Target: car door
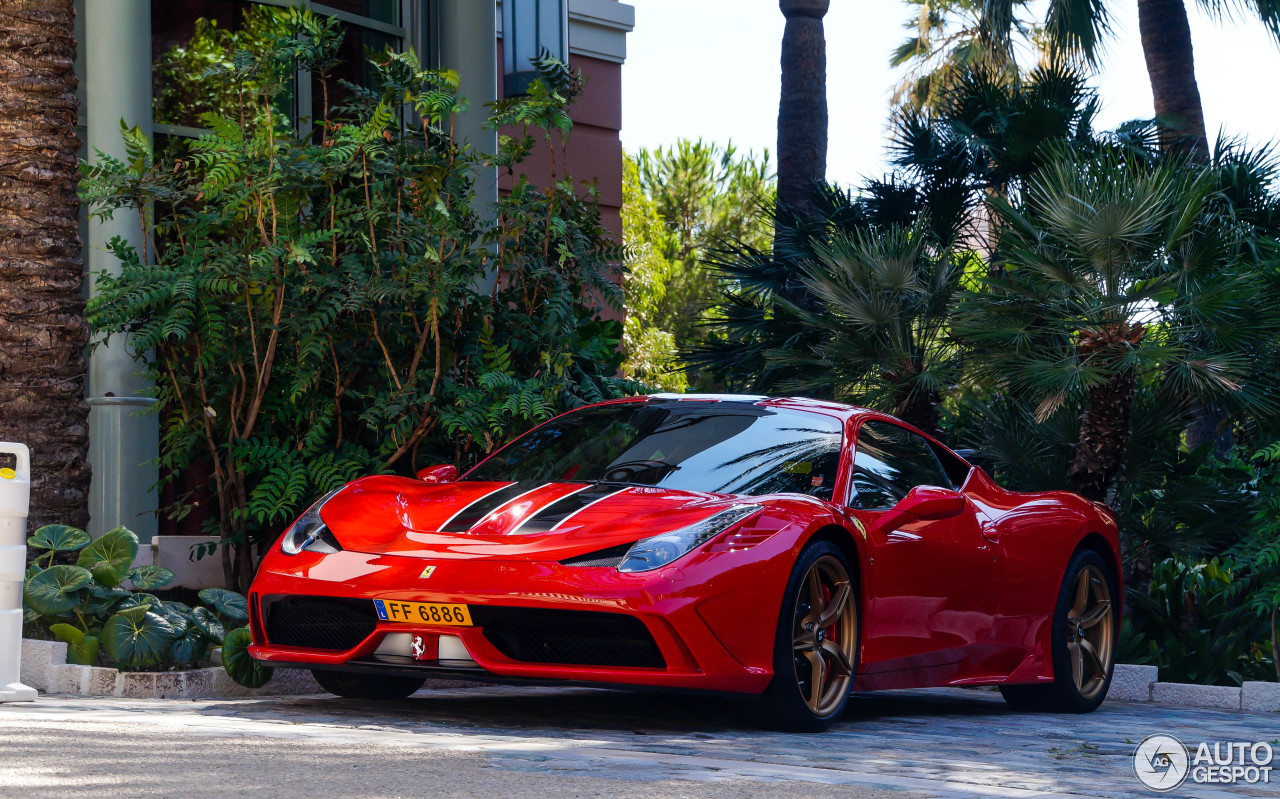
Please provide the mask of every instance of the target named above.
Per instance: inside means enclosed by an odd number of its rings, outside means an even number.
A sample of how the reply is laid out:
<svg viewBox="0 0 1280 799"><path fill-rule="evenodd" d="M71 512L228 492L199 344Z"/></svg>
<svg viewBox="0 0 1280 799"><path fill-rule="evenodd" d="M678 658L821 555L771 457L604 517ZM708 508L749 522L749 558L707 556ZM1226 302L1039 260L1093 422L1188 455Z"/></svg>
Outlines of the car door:
<svg viewBox="0 0 1280 799"><path fill-rule="evenodd" d="M885 530L877 521L889 519L888 511L916 485L958 489L940 461L931 441L888 420L870 419L860 425L856 439L848 502L856 515L866 524L871 557L868 573L868 611L863 674L914 669L920 685L945 682L957 669L945 667L966 660L973 648L990 639L998 599L994 548L982 535L974 505L966 499L966 509L957 516L939 520L918 520Z"/></svg>

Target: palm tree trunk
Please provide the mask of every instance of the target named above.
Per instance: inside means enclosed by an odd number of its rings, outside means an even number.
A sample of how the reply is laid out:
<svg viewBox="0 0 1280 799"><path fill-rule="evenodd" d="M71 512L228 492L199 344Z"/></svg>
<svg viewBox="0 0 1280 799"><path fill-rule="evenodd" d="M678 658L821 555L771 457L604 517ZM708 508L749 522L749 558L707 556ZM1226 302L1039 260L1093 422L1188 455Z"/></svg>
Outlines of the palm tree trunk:
<svg viewBox="0 0 1280 799"><path fill-rule="evenodd" d="M1155 112L1161 125L1161 139L1163 148L1170 151L1192 151L1207 159L1209 151L1201 100L1195 73L1192 41L1184 0L1138 0L1140 34L1153 95Z"/></svg>
<svg viewBox="0 0 1280 799"><path fill-rule="evenodd" d="M1122 365L1126 351L1139 345L1147 333L1145 325L1122 322L1107 322L1099 328L1080 330L1078 357L1111 373L1107 381L1090 388L1081 422L1081 428L1069 472L1069 477L1077 493L1096 501L1105 501L1112 482L1121 471L1132 430L1132 411L1136 388L1136 376L1133 370Z"/></svg>
<svg viewBox="0 0 1280 799"><path fill-rule="evenodd" d="M809 197L811 184L826 177L828 118L826 90L826 52L823 19L829 8L829 0L780 0L780 8L786 19L781 54L781 93L778 122L778 159L777 182L779 203L805 215L816 214L816 209Z"/></svg>
<svg viewBox="0 0 1280 799"><path fill-rule="evenodd" d="M1229 457L1234 441L1233 431L1228 423L1229 415L1222 409L1201 403L1192 411L1192 420L1186 429L1186 442L1188 450L1194 450L1201 446L1209 443L1213 443L1213 453L1220 459L1225 460Z"/></svg>
<svg viewBox="0 0 1280 799"><path fill-rule="evenodd" d="M87 406L83 397L87 328L83 316L83 266L78 232L77 163L80 144L76 130L78 111L74 65L76 52L74 0L4 0L0 5L0 417L0 439L26 443L32 450L33 476L30 527L56 522L82 527L88 522Z"/></svg>
<svg viewBox="0 0 1280 799"><path fill-rule="evenodd" d="M939 406L939 397L936 391L912 391L904 389L895 393L893 415L913 426L933 436L941 438Z"/></svg>
<svg viewBox="0 0 1280 799"><path fill-rule="evenodd" d="M1136 382L1132 370L1124 370L1115 374L1105 383L1090 389L1081 424L1081 428L1069 474L1076 492L1095 501L1105 501L1110 484L1122 468L1130 434L1133 401L1136 391Z"/></svg>

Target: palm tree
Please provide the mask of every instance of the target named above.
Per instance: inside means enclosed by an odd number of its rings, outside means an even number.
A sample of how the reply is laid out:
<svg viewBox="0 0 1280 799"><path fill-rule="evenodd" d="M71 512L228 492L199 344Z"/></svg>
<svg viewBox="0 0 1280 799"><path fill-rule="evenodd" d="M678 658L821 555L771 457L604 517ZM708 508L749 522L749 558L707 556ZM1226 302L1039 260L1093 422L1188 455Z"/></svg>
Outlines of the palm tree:
<svg viewBox="0 0 1280 799"><path fill-rule="evenodd" d="M916 11L906 24L910 36L894 52L890 60L891 67L906 67L905 74L895 90L893 101L895 105L922 109L935 108L953 90L958 79L971 70L980 69L1011 79L1018 75L1015 47L1036 48L1040 30L1025 9L1028 1L1020 0L1011 21L1012 35L1002 46L993 48L983 35L982 14L983 0L906 0Z"/></svg>
<svg viewBox="0 0 1280 799"><path fill-rule="evenodd" d="M1080 427L1068 473L1074 490L1095 500L1108 499L1122 470L1134 427L1133 407L1140 383L1185 419L1200 404L1271 414L1275 404L1255 357L1280 330L1280 318L1249 255L1247 234L1219 195L1219 176L1187 159L1147 161L1119 147L1083 154L1065 149L1030 179L1019 203L993 202L1005 231L997 258L1007 266L984 277L982 290L967 294L956 319L956 332L984 357L974 367L980 383L1037 400L1036 418L1047 419L1066 406L1080 407Z"/></svg>
<svg viewBox="0 0 1280 799"><path fill-rule="evenodd" d="M826 50L823 19L829 8L830 0L780 0L780 8L786 19L781 53L781 92L778 122L778 198L781 203L801 213L815 213L809 190L813 183L825 179L827 152L828 117L826 86Z"/></svg>
<svg viewBox="0 0 1280 799"><path fill-rule="evenodd" d="M832 310L814 292L817 269L844 247L860 240L868 244L862 255L875 260L888 254L869 245L875 238L909 231L936 268L976 246L989 247L981 229L988 216L980 210L988 193L1004 193L1043 159L1041 154L1051 143L1090 139L1094 95L1085 88L1083 75L1060 67L1047 67L1010 82L984 70L963 75L945 101L929 109L903 108L895 119L891 159L897 171L884 179L867 181L856 194L820 185L808 189L808 215L796 214L780 202L768 207L775 233L772 252L745 241L711 255L708 261L729 287L710 339L686 355L689 361L734 388L764 393L799 388L818 394L874 403L892 411L906 398L867 394L868 385L853 373L897 376L918 387L912 376L936 373L919 362L906 372L884 360L878 368L836 364L854 354L843 347L881 347L864 339L854 318ZM916 324L915 309L897 318L904 325ZM914 307L921 299L910 292L900 298L905 305ZM933 400L924 400L922 407L936 407ZM907 391L913 402L921 395Z"/></svg>
<svg viewBox="0 0 1280 799"><path fill-rule="evenodd" d="M989 198L1016 195L1023 179L1037 170L1054 143L1086 144L1096 139L1092 124L1098 105L1097 93L1088 88L1084 72L1058 63L1035 68L1025 75L988 67L965 70L950 77L951 90L930 107L902 106L894 115L890 155L893 165L918 196L917 205L926 213L939 240L947 247L958 237L988 253L996 248L999 232L986 204Z"/></svg>
<svg viewBox="0 0 1280 799"><path fill-rule="evenodd" d="M1169 151L1195 151L1204 159L1210 151L1195 72L1193 50L1185 0L1138 0L1139 26L1156 115L1162 126L1162 146ZM1103 41L1111 31L1106 0L1048 0L1044 25L1044 38L1051 52L1095 63ZM981 39L991 51L1009 51L1012 39L1020 33L1018 12L1026 5L1025 0L983 0L979 8ZM1195 0L1202 10L1220 20L1240 13L1257 17L1280 42L1280 0Z"/></svg>
<svg viewBox="0 0 1280 799"><path fill-rule="evenodd" d="M80 144L76 131L78 108L75 72L74 0L9 0L0 5L0 171L0 327L0 439L28 443L33 457L31 526L60 522L83 528L88 520L87 407L83 399L87 329L83 316L83 266L78 232L77 163Z"/></svg>
<svg viewBox="0 0 1280 799"><path fill-rule="evenodd" d="M942 394L953 386L959 375L960 354L951 341L949 314L951 299L958 289L965 261L946 248L939 251L925 224L918 223L913 227L870 228L835 233L829 243L815 243L815 258L803 263L804 283L822 310L818 313L796 311L809 326L825 334L812 352L817 377L796 387L804 389L814 385L843 400L885 410L927 432L939 435L939 407ZM795 353L770 353L766 358L795 360Z"/></svg>
<svg viewBox="0 0 1280 799"><path fill-rule="evenodd" d="M804 217L777 206L770 207L776 233L772 252L743 245L715 253L709 262L729 285L710 339L686 359L733 388L757 392L800 392L868 405L894 413L926 430L937 431L939 398L956 377L957 355L950 341L946 313L969 254L956 254L971 187L953 176L965 172L958 167L943 168L935 161L932 169L910 181L897 178L866 183L859 196L831 187L817 186L809 193L815 216ZM929 213L931 203L940 209L936 216Z"/></svg>

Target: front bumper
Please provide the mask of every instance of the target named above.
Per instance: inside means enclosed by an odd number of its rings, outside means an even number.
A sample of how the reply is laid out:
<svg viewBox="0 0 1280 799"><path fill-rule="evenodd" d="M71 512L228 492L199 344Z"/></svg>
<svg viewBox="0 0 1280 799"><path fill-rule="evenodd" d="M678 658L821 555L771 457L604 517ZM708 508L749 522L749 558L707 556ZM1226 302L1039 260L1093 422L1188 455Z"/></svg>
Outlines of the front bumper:
<svg viewBox="0 0 1280 799"><path fill-rule="evenodd" d="M296 667L413 675L604 683L744 693L761 693L771 678L772 642L785 579L768 579L786 559L784 553L759 546L753 551L736 553L731 574L717 555L700 555L648 575L622 574L607 567L568 567L558 563L448 558L432 559L345 551L329 555L306 552L296 556L269 555L253 584L250 603L254 642L249 654L263 662ZM343 602L365 614L367 627L355 626L351 639L327 642L328 648L302 646L297 634L272 636L273 610L300 599ZM476 625L468 627L385 621L367 615L373 599L468 604ZM418 658L387 652L388 635L415 634L434 644L443 636L457 636L471 660ZM557 645L539 648L519 644L541 637ZM584 633L574 636L574 619L582 619ZM559 646L557 636L567 636L574 646ZM658 656L643 657L646 645ZM562 662L538 662L553 657Z"/></svg>

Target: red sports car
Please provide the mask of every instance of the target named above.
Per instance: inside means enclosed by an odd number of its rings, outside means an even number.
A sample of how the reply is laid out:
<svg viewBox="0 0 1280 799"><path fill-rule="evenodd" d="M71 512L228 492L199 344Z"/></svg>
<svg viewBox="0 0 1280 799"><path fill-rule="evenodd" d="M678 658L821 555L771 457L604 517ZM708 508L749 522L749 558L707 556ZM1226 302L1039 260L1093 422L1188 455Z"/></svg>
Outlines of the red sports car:
<svg viewBox="0 0 1280 799"><path fill-rule="evenodd" d="M322 498L297 520L265 558L251 591L252 656L270 664L311 669L323 688L345 697L392 698L409 696L430 676L587 682L759 695L765 722L790 729L821 729L839 717L851 691L937 686L998 685L1011 705L1083 713L1101 704L1111 680L1121 598L1118 528L1108 508L1067 492L1013 493L934 439L899 421L866 409L807 399L704 395L655 395L596 404L561 415L510 443L461 477L452 465L425 469L414 479L391 476L364 477Z"/></svg>

